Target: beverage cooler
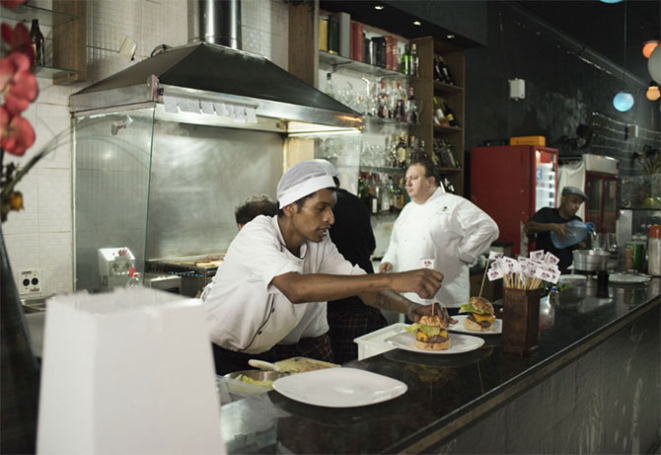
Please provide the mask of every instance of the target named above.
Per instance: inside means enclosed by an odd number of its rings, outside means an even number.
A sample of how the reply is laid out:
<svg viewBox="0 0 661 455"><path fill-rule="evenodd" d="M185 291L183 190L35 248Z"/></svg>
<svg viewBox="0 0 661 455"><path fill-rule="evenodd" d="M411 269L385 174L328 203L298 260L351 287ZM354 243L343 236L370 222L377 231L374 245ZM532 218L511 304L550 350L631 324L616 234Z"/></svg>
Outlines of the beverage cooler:
<svg viewBox="0 0 661 455"><path fill-rule="evenodd" d="M517 146L476 147L471 149L471 200L493 218L498 225L500 233L498 241L505 242L512 242L512 254L528 255L527 237L523 232L524 225L537 211L544 207L557 207L557 179L558 151L551 148L525 145Z"/></svg>

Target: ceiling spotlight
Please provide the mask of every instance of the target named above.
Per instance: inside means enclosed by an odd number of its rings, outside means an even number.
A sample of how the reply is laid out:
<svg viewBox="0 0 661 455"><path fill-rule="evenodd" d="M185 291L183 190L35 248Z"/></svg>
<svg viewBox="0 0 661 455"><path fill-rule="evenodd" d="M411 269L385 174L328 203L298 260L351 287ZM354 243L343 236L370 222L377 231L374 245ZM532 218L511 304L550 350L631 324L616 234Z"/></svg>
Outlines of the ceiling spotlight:
<svg viewBox="0 0 661 455"><path fill-rule="evenodd" d="M412 23L417 26L421 26L421 22L417 20Z"/></svg>
<svg viewBox="0 0 661 455"><path fill-rule="evenodd" d="M378 4L374 6L375 11L376 10L380 10L379 11L384 9L384 5Z"/></svg>
<svg viewBox="0 0 661 455"><path fill-rule="evenodd" d="M455 35L453 34L447 34L446 37L448 39L454 39L455 37Z"/></svg>

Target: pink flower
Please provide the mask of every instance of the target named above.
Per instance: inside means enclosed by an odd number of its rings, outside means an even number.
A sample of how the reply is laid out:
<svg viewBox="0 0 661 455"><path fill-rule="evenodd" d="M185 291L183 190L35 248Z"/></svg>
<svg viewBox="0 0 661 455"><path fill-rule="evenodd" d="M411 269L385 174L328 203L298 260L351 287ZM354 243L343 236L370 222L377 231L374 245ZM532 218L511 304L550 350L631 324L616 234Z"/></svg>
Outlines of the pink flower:
<svg viewBox="0 0 661 455"><path fill-rule="evenodd" d="M0 60L0 91L4 92L5 107L11 115L17 115L28 108L30 102L34 100L38 93L38 85L35 77L30 71L30 62L28 57L23 54L17 52L13 52L8 56Z"/></svg>
<svg viewBox="0 0 661 455"><path fill-rule="evenodd" d="M0 0L0 4L11 9L15 8L15 7L27 2L27 0Z"/></svg>
<svg viewBox="0 0 661 455"><path fill-rule="evenodd" d="M13 116L9 113L5 106L0 106L0 147L9 153L18 156L22 156L25 152L35 141L35 133L32 127L28 121L19 115Z"/></svg>
<svg viewBox="0 0 661 455"><path fill-rule="evenodd" d="M32 45L29 32L25 25L21 23L16 24L15 28L13 30L8 24L2 23L0 30L2 40L10 47L9 52L19 52L27 56L31 65L34 63L35 55L34 47Z"/></svg>

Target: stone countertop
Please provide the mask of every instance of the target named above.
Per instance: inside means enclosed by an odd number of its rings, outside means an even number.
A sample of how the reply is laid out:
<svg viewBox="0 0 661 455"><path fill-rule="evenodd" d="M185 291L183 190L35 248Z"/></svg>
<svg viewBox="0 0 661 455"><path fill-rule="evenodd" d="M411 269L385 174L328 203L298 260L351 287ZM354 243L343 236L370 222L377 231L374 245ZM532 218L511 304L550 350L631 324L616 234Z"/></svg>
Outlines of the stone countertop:
<svg viewBox="0 0 661 455"><path fill-rule="evenodd" d="M560 292L557 303L550 305L547 298L542 299L540 313L540 347L531 355L522 357L503 353L500 344L500 336L485 336L485 345L476 351L452 355L431 355L395 350L360 361L349 362L343 366L367 370L394 378L406 383L408 390L404 395L389 401L369 406L342 409L318 407L293 401L275 392L244 399L222 406L221 425L228 453L380 453L421 451L433 441L441 440L511 399L570 362L646 313L657 308L660 302L660 278L654 278L651 282L635 285L610 285L608 299L596 298L596 283L590 281L586 285Z"/></svg>

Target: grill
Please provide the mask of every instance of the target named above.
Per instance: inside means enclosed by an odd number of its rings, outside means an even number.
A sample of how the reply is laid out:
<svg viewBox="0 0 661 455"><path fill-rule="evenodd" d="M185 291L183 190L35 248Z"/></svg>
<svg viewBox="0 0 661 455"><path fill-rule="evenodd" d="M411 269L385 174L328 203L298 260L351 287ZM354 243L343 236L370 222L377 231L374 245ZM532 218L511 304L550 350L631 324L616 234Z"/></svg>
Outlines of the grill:
<svg viewBox="0 0 661 455"><path fill-rule="evenodd" d="M211 282L217 271L218 267L222 261L219 256L206 256L206 257L171 259L163 259L147 261L146 266L146 272L151 273L181 276L181 294L186 296L195 297L203 289L205 285Z"/></svg>

